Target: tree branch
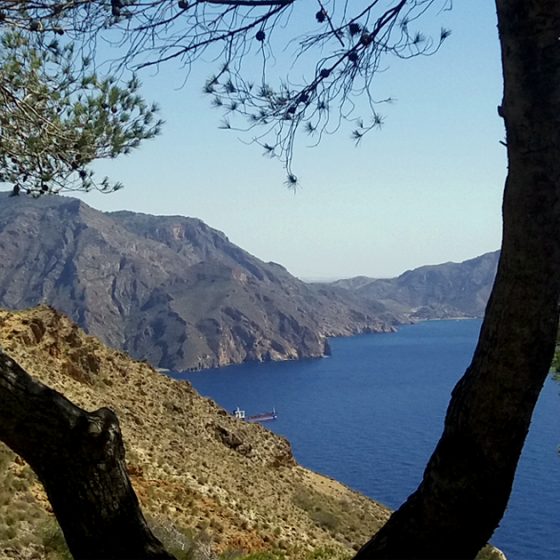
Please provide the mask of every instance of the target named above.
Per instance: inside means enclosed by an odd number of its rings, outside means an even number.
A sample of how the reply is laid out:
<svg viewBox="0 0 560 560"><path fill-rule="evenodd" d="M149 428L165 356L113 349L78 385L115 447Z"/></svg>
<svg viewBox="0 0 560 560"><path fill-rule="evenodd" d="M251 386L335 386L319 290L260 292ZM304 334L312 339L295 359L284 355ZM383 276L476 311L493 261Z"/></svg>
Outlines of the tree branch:
<svg viewBox="0 0 560 560"><path fill-rule="evenodd" d="M142 558L148 560L173 560L147 526L126 471L124 447L117 416L106 407L90 413L76 406L61 394L36 381L0 348L0 439L28 462L43 484L72 554L76 560L130 560Z"/></svg>

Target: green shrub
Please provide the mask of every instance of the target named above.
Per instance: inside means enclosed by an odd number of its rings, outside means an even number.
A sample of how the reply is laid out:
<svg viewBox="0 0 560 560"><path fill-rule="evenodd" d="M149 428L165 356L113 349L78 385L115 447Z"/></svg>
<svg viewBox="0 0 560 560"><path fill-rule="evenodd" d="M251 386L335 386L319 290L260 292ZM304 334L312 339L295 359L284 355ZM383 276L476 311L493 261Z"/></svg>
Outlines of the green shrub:
<svg viewBox="0 0 560 560"><path fill-rule="evenodd" d="M283 554L274 552L266 552L259 552L239 557L238 556L238 560L285 560L285 556Z"/></svg>
<svg viewBox="0 0 560 560"><path fill-rule="evenodd" d="M48 560L73 560L73 558L69 551L61 529L56 521L52 520L43 525L41 529L41 540L45 550Z"/></svg>
<svg viewBox="0 0 560 560"><path fill-rule="evenodd" d="M6 525L2 525L0 528L0 543L7 543L12 540L16 538L18 533L16 527Z"/></svg>
<svg viewBox="0 0 560 560"><path fill-rule="evenodd" d="M311 512L310 515L311 519L318 525L323 528L332 532L339 526L339 520L336 515L329 511L321 509Z"/></svg>
<svg viewBox="0 0 560 560"><path fill-rule="evenodd" d="M349 560L352 555L345 552L331 548L320 548L322 549L317 549L311 552L306 556L304 560Z"/></svg>
<svg viewBox="0 0 560 560"><path fill-rule="evenodd" d="M338 503L332 500L328 500L314 491L303 486L299 486L294 494L293 499L295 505L307 512L312 520L319 526L332 532L340 526L341 516L344 515L344 512Z"/></svg>
<svg viewBox="0 0 560 560"><path fill-rule="evenodd" d="M147 521L150 528L154 534L162 543L167 551L179 560L201 560L205 557L201 550L202 540L200 535L196 535L192 529L182 529L177 527L169 520L165 518L147 516Z"/></svg>
<svg viewBox="0 0 560 560"><path fill-rule="evenodd" d="M14 455L4 444L0 442L0 474L2 474L10 463L13 461Z"/></svg>

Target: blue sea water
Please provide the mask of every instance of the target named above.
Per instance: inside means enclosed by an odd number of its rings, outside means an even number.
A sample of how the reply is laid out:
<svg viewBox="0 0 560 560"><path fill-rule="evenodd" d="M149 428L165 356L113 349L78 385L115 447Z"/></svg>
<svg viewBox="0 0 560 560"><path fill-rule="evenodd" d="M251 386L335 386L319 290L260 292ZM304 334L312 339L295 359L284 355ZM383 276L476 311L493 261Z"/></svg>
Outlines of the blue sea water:
<svg viewBox="0 0 560 560"><path fill-rule="evenodd" d="M290 440L297 460L305 466L335 478L394 509L418 486L425 465L440 435L450 392L470 361L480 327L480 321L434 321L401 328L397 334L365 335L331 340L332 358L276 363L248 364L184 375L200 393L211 398L229 410L239 406L251 415L276 407L280 417L266 426ZM560 439L560 384L548 379L541 395L518 469L514 488L506 514L492 541L505 552L509 560L549 560L560 558Z"/></svg>

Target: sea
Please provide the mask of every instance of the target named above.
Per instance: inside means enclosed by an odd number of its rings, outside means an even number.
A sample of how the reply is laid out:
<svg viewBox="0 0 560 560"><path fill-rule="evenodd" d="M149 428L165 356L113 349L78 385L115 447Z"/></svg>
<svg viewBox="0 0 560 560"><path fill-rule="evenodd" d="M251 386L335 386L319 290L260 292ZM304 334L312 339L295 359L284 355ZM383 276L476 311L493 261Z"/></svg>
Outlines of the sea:
<svg viewBox="0 0 560 560"><path fill-rule="evenodd" d="M276 409L279 418L265 424L269 429L288 438L299 464L334 478L392 508L398 507L416 488L421 479L424 467L442 431L443 421L452 388L463 373L472 356L481 325L480 320L446 320L425 322L400 328L397 333L364 335L331 339L332 356L321 359L286 362L252 363L174 376L188 379L200 393L211 398L231 412L238 406L249 415ZM538 403L519 466L507 511L491 542L503 550L509 560L552 560L560 557L560 384L548 378Z"/></svg>

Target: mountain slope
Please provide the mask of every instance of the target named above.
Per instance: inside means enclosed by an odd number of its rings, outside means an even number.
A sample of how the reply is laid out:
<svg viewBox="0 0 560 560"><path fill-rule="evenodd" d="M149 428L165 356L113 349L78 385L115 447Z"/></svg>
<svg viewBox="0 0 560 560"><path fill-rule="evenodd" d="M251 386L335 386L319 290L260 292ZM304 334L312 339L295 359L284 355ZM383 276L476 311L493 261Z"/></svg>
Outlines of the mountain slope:
<svg viewBox="0 0 560 560"><path fill-rule="evenodd" d="M194 560L217 560L216 553L225 553L221 558L238 558L241 552L275 551L270 560L346 560L389 518L389 510L336 481L296 465L289 442L259 425L247 423L232 417L212 401L197 394L188 382L174 380L157 372L147 364L133 361L124 354L107 348L94 337L88 336L67 318L45 305L33 309L17 312L0 311L0 347L37 379L62 393L76 404L88 410L109 407L117 413L126 449L127 470L149 524L168 549L180 558ZM0 558L15 560L69 560L62 536L55 522L43 488L28 465L0 442ZM477 560L504 560L499 551L486 547Z"/></svg>
<svg viewBox="0 0 560 560"><path fill-rule="evenodd" d="M479 317L483 316L496 272L499 250L459 263L448 263L437 265L424 266L404 273L397 278L389 279L368 279L363 276L334 282L335 287L343 288L359 296L382 303L387 309L407 315L413 319L430 319L460 317Z"/></svg>
<svg viewBox="0 0 560 560"><path fill-rule="evenodd" d="M157 372L145 363L135 362L122 353L110 350L93 337L87 336L72 322L45 305L34 309L18 312L0 311L0 346L36 378L61 392L79 406L91 410L107 405L118 414L126 449L129 475L151 524L170 546L193 541L219 552L228 550L247 551L282 549L292 560L304 560L309 549L327 547L347 553L366 540L388 518L388 510L341 484L296 465L288 442L261 426L237 420L209 400L198 395L187 382L173 380ZM53 535L46 535L51 517L44 492L28 466L0 444L0 557L47 559Z"/></svg>
<svg viewBox="0 0 560 560"><path fill-rule="evenodd" d="M196 219L174 216L152 216L128 212L102 213L75 199L51 196L34 199L24 196L12 197L0 192L0 306L15 310L46 302L67 314L89 333L99 335L106 343L160 367L178 370L195 369L253 360L271 360L321 356L328 352L326 336L390 330L396 318L381 305L335 286L310 286L293 277L280 265L263 262L229 242L226 236Z"/></svg>

